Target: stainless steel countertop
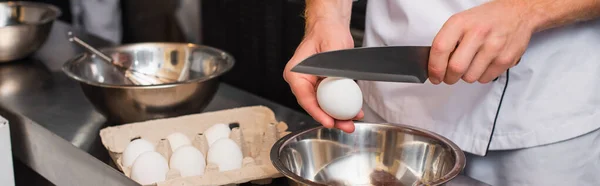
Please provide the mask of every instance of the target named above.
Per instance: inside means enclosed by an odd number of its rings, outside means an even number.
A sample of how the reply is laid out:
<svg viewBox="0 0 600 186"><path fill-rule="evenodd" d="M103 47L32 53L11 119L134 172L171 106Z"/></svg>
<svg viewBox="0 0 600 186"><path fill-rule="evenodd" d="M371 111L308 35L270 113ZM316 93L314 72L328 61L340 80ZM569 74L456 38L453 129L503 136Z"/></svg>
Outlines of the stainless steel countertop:
<svg viewBox="0 0 600 186"><path fill-rule="evenodd" d="M73 31L83 39L96 46L109 46L113 44L88 34L75 30L65 23L59 21L54 24L51 35L42 48L30 58L6 64L0 64L0 114L10 120L14 156L53 183L59 185L138 185L110 166L110 158L100 142L98 133L100 129L108 126L103 116L96 112L90 103L86 100L77 83L64 75L60 69L62 64L77 53L84 52L80 48L69 43L66 36L67 31ZM222 83L214 98L205 111L212 111L244 106L263 105L272 109L276 114L277 119L285 122L290 126L290 130L295 130L317 124L309 116L228 85ZM482 184L470 178L461 176L446 185L475 185Z"/></svg>

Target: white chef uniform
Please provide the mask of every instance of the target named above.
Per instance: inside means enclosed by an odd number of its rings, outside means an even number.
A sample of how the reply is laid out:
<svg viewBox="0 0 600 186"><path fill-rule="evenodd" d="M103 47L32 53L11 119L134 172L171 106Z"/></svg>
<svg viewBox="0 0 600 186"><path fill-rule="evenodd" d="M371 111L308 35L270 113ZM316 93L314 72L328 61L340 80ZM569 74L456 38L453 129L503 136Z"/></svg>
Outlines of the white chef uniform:
<svg viewBox="0 0 600 186"><path fill-rule="evenodd" d="M600 149L600 112L600 29L600 19L548 30L534 35L526 52L518 65L502 75L494 82L487 84L469 84L462 81L454 85L414 84L358 81L363 91L366 107L388 122L411 125L433 131L450 139L469 153L466 174L494 185L600 185ZM370 0L368 4L364 46L369 47L374 46L409 45L430 46L437 32L451 15L487 2L486 0L438 0L428 1L406 0ZM374 118L368 110L365 118Z"/></svg>
<svg viewBox="0 0 600 186"><path fill-rule="evenodd" d="M122 15L121 11L120 0L71 0L71 7L73 18L73 26L84 30L102 38L117 44L121 43L123 34L122 25ZM198 13L200 10L200 1L194 0L176 0L178 1L176 13L176 17L180 27L186 37L187 42L200 43L200 14Z"/></svg>
<svg viewBox="0 0 600 186"><path fill-rule="evenodd" d="M76 28L82 29L95 35L114 43L121 43L122 31L120 0L71 0L71 9L73 17L73 26Z"/></svg>

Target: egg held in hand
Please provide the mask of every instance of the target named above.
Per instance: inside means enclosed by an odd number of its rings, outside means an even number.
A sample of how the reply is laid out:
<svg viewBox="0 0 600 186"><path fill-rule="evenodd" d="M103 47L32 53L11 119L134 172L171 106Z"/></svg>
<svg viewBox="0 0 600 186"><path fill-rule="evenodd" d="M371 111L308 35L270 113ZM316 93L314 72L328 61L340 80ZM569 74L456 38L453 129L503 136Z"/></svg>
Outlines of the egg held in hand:
<svg viewBox="0 0 600 186"><path fill-rule="evenodd" d="M172 155L169 162L170 168L173 169L178 170L182 177L195 176L203 176L206 166L205 156L199 150L194 147L190 145L185 145L178 148Z"/></svg>
<svg viewBox="0 0 600 186"><path fill-rule="evenodd" d="M142 154L135 160L132 166L131 173L131 179L143 185L147 185L167 180L166 179L166 176L169 169L168 164L166 160L162 155L157 152L153 151L149 151Z"/></svg>
<svg viewBox="0 0 600 186"><path fill-rule="evenodd" d="M362 107L363 100L362 93L359 86L351 79L335 77L329 77L322 80L318 86L317 91L317 100L320 108L333 118L340 120L349 120L357 116Z"/></svg>
<svg viewBox="0 0 600 186"><path fill-rule="evenodd" d="M207 156L207 162L212 163L218 166L220 172L238 169L242 168L243 155L240 147L232 140L228 138L221 138L215 142L209 149Z"/></svg>
<svg viewBox="0 0 600 186"><path fill-rule="evenodd" d="M153 144L146 140L142 139L137 139L132 141L127 145L127 146L122 154L121 160L121 164L125 167L131 167L133 163L138 157L140 154L151 151L155 151L155 148Z"/></svg>

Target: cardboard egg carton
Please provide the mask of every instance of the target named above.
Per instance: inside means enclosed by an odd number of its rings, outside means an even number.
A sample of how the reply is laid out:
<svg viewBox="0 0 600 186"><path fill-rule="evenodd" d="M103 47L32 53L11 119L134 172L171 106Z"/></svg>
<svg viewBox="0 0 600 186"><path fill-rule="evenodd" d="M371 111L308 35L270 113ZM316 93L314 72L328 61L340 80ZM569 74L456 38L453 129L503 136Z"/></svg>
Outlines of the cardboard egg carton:
<svg viewBox="0 0 600 186"><path fill-rule="evenodd" d="M167 175L167 180L156 184L158 186L170 186L174 185L181 186L233 185L242 183L251 182L258 184L269 184L271 179L283 176L273 167L270 158L270 149L277 140L289 133L285 123L276 121L273 111L263 106L253 106L184 116L172 118L154 120L104 128L100 132L101 139L118 169L122 171L126 176L130 177L130 167L123 167L121 163L121 155L130 141L137 138L142 138L149 141L155 145L156 149L168 162L172 153L169 143L165 138L170 134L176 132L183 133L192 141L192 145L202 152L206 157L208 150L208 144L203 134L206 129L215 124L230 124L230 128L234 126L229 137L240 146L244 155L242 169L220 172L215 164L207 164L204 176L181 177L178 171L171 169Z"/></svg>

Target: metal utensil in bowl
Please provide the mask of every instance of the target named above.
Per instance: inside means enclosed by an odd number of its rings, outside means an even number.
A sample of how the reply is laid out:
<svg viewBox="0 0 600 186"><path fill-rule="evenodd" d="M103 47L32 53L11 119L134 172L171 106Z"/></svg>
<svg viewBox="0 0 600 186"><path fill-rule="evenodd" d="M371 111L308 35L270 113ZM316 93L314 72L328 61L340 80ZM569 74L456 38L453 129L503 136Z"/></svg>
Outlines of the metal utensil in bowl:
<svg viewBox="0 0 600 186"><path fill-rule="evenodd" d="M321 126L288 134L276 142L271 151L270 157L275 168L297 185L411 185L440 185L452 179L462 171L465 165L465 155L456 145L446 138L431 132L413 127L402 125L366 123L356 122L356 132L348 133L335 129L328 129Z"/></svg>
<svg viewBox="0 0 600 186"><path fill-rule="evenodd" d="M212 47L183 43L141 43L118 46L110 48L99 49L102 53L132 62L131 67L148 73L155 72L164 63L189 63L188 76L186 80L170 83L155 85L136 85L127 80L124 74L113 66L87 53L81 54L66 62L63 66L63 71L70 77L78 81L85 95L98 111L104 115L108 121L114 124L119 124L198 113L202 111L212 99L219 85L218 77L230 70L234 64L234 59L230 54Z"/></svg>
<svg viewBox="0 0 600 186"><path fill-rule="evenodd" d="M128 80L137 85L147 85L162 84L170 82L174 82L178 80L178 76L176 79L171 79L168 77L159 77L155 75L151 74L146 74L142 72L139 72L134 69L130 68L130 66L125 66L125 64L132 64L128 61L119 61L115 62L112 58L104 54L92 46L82 40L76 36L72 32L68 32L68 41L73 42L86 49L93 54L109 64L121 69Z"/></svg>
<svg viewBox="0 0 600 186"><path fill-rule="evenodd" d="M46 40L50 32L53 22L61 15L61 11L56 7L49 4L18 1L14 2L0 2L0 63L7 62L23 58L29 55L38 49Z"/></svg>

